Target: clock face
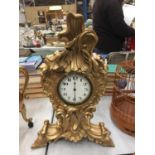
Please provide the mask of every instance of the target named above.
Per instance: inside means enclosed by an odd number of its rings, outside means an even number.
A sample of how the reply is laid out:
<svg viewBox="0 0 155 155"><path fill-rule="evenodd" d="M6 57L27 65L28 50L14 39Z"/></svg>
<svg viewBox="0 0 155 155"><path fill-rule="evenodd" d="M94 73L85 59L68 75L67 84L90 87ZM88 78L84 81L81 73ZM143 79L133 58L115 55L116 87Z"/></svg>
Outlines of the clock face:
<svg viewBox="0 0 155 155"><path fill-rule="evenodd" d="M67 103L77 105L75 104L80 104L87 100L90 97L91 93L91 89L92 87L90 82L86 77L81 74L73 73L74 74L70 74L62 79L59 84L58 88L58 92L62 100L66 102Z"/></svg>

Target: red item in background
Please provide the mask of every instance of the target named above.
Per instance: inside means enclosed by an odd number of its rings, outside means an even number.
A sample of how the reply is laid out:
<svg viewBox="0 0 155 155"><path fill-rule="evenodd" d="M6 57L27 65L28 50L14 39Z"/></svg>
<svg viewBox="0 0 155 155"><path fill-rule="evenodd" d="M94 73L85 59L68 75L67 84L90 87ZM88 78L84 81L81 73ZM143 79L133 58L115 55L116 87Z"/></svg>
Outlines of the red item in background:
<svg viewBox="0 0 155 155"><path fill-rule="evenodd" d="M32 40L33 45L36 47L41 47L40 42L36 40Z"/></svg>
<svg viewBox="0 0 155 155"><path fill-rule="evenodd" d="M129 37L131 38L127 38L127 50L132 51L130 50L135 50L135 37Z"/></svg>

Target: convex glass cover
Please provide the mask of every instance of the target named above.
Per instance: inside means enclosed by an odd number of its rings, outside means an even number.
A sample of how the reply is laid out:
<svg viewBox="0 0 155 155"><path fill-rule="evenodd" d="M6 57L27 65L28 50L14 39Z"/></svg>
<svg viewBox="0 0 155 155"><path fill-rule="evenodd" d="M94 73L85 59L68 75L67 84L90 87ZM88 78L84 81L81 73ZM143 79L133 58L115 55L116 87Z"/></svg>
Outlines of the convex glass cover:
<svg viewBox="0 0 155 155"><path fill-rule="evenodd" d="M91 93L91 87L92 87L90 82L84 75L76 73L71 73L73 74L70 74L66 76L60 81L58 89L58 92L62 100L63 100L67 103L72 104L80 104L87 100L89 97Z"/></svg>

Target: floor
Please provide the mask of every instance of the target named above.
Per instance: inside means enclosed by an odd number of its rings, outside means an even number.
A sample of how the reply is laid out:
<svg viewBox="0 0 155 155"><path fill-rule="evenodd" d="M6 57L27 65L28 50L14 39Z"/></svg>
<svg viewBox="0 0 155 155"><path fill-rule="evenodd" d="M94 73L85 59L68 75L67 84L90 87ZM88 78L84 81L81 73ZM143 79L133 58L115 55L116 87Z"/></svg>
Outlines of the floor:
<svg viewBox="0 0 155 155"><path fill-rule="evenodd" d="M111 138L112 138L115 145L116 146L112 148L102 146L94 143L87 140L83 140L77 143L73 143L68 141L62 140L60 140L56 142L50 143L48 147L41 148L37 149L31 149L31 146L36 138L37 138L37 134L38 132L41 128L43 124L44 120L48 119L51 120L53 112L52 108L52 104L50 102L48 98L37 99L33 99L25 100L25 102L27 110L27 115L32 117L33 118L34 126L33 128L29 129L26 122L22 119L21 114L19 114L19 143L20 141L19 147L19 151L20 155L101 155L105 154L106 155L110 155L129 154L135 152L135 141L134 137L132 137L124 133L115 126L110 117L109 109L111 102L111 97L102 97L99 104L97 106L96 112L94 113L94 117L92 120L93 123L104 122L106 127L111 131ZM54 119L54 123L56 121L55 117Z"/></svg>

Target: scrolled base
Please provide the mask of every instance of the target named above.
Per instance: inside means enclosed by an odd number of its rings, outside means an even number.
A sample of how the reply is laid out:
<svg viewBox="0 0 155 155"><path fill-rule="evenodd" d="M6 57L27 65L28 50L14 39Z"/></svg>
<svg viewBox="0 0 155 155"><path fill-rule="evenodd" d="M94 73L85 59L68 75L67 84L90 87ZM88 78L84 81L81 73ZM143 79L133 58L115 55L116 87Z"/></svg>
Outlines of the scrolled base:
<svg viewBox="0 0 155 155"><path fill-rule="evenodd" d="M70 141L77 142L83 139L83 138L87 138L91 141L95 142L95 143L103 145L103 146L114 147L114 145L112 140L110 137L110 132L105 128L103 123L99 123L99 125L97 125L90 123L86 125L83 124L82 129L81 127L80 132L78 131L79 134L76 134L76 132L73 133L73 131L68 131L64 132L63 129L62 125L57 123L55 124L50 124L49 121L45 121L43 126L39 133L37 138L32 146L32 148L37 148L46 146L48 142L55 141L56 141L61 138L63 138Z"/></svg>

